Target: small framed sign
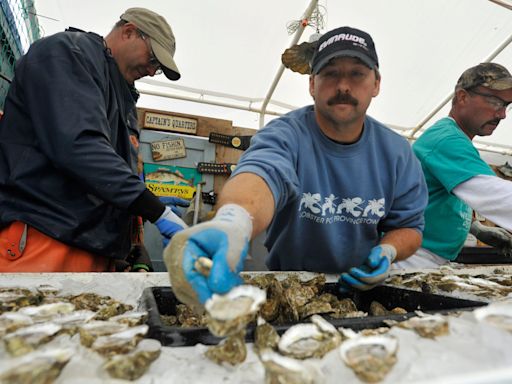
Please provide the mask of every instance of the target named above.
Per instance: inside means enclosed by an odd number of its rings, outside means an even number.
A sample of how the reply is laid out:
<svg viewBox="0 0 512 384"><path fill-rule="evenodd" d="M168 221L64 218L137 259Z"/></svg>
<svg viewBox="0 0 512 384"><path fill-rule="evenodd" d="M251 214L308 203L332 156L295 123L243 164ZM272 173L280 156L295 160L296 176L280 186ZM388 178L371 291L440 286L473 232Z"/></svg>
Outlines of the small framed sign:
<svg viewBox="0 0 512 384"><path fill-rule="evenodd" d="M183 138L174 139L152 142L151 147L152 157L154 161L160 161L172 159L182 158L186 157L186 150L184 140Z"/></svg>
<svg viewBox="0 0 512 384"><path fill-rule="evenodd" d="M174 116L165 114L150 112L145 112L144 119L144 127L182 133L193 134L197 134L197 120L193 119Z"/></svg>

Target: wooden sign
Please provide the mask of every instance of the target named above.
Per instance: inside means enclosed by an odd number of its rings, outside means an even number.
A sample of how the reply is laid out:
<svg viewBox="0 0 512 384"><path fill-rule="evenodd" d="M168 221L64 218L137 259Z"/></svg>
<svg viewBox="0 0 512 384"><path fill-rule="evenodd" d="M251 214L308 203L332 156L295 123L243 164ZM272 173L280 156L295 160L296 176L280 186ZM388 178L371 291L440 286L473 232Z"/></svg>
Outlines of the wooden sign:
<svg viewBox="0 0 512 384"><path fill-rule="evenodd" d="M184 140L182 137L177 139L173 139L153 142L151 144L152 157L154 161L161 161L171 159L183 158L186 157L186 150Z"/></svg>
<svg viewBox="0 0 512 384"><path fill-rule="evenodd" d="M193 134L197 134L197 120L169 115L157 113L149 112L145 112L144 121L144 127L182 133Z"/></svg>

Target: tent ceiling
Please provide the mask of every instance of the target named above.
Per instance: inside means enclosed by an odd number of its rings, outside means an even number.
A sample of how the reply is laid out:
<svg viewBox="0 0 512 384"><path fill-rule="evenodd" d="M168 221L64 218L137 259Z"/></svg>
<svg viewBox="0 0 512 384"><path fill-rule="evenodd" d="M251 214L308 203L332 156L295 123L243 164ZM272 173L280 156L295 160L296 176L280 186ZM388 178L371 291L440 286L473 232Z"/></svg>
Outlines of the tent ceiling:
<svg viewBox="0 0 512 384"><path fill-rule="evenodd" d="M49 35L71 26L106 34L123 11L131 6L143 6L161 13L169 20L177 38L177 53L175 57L183 77L176 83L169 83L163 76L137 82L138 88L149 93L181 95L184 99L217 101L258 109L281 65L280 59L282 52L291 44L293 36L288 34L286 26L291 20L299 20L310 3L310 0L262 0L252 3L236 0L159 0L110 2L94 0L35 0L37 13L53 19L40 17L43 33ZM380 95L372 102L369 113L390 126L407 128L406 134L423 121L452 91L456 81L463 70L485 60L512 36L512 11L496 3L501 2L510 5L510 0L387 0L320 0L319 4L326 9L327 15L324 32L342 25L350 25L367 31L373 36L379 56L382 82ZM141 106L188 113L200 114L233 120L235 125L258 128L258 113L216 107L147 94L143 94L140 101ZM272 96L273 101L297 107L312 103L308 91L308 77L286 69ZM505 145L512 152L512 118L508 117L492 136L479 140L486 143ZM493 60L512 69L512 44L508 44ZM426 123L425 127L446 114L449 107L445 106ZM268 110L282 113L288 110L277 103L269 103ZM305 41L316 31L308 26L299 42ZM238 100L221 96L226 94L239 96L246 99ZM266 122L275 116L267 115ZM160 82L165 86L155 85L155 81ZM169 87L176 85L179 89Z"/></svg>

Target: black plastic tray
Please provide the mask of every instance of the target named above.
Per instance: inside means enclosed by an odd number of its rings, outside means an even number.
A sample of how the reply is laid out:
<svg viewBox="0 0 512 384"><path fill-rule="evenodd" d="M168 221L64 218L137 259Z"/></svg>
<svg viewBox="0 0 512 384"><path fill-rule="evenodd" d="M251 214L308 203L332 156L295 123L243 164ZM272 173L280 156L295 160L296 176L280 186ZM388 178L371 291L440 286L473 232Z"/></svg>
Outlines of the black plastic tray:
<svg viewBox="0 0 512 384"><path fill-rule="evenodd" d="M507 257L500 253L497 249L492 247L483 246L481 247L463 247L461 251L457 257L454 261L458 263L473 264L508 264L512 263L512 258Z"/></svg>
<svg viewBox="0 0 512 384"><path fill-rule="evenodd" d="M384 320L393 320L402 321L417 315L413 311L420 310L427 313L447 313L462 310L468 310L488 304L484 302L463 299L388 286L380 286L365 292L355 292L344 295L339 294L334 283L326 283L323 292L331 292L340 298L347 297L352 299L359 310L368 312L372 301L377 301L389 309L399 306L407 310L405 315L368 316L363 318L351 318L335 319L328 316L323 317L335 326L349 328L356 330L385 326ZM206 327L185 328L176 326L167 326L162 323L159 315L174 315L176 311L176 306L179 302L174 295L170 287L151 287L145 289L143 293L143 302L148 312L148 322L149 329L147 337L156 339L166 346L190 346L199 343L210 345L217 344L223 339L213 336ZM246 341L250 342L254 341L254 325L247 328ZM273 325L280 335L294 324L284 324L282 325Z"/></svg>

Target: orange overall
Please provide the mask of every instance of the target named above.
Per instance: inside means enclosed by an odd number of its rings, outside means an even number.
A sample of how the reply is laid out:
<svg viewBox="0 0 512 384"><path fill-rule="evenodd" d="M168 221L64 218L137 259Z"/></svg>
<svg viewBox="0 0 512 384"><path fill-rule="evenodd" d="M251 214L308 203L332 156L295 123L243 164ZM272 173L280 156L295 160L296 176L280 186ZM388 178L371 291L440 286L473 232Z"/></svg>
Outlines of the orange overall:
<svg viewBox="0 0 512 384"><path fill-rule="evenodd" d="M104 272L113 270L113 264L110 259L96 255L86 251L66 245L21 222L15 221L0 231L0 272Z"/></svg>

